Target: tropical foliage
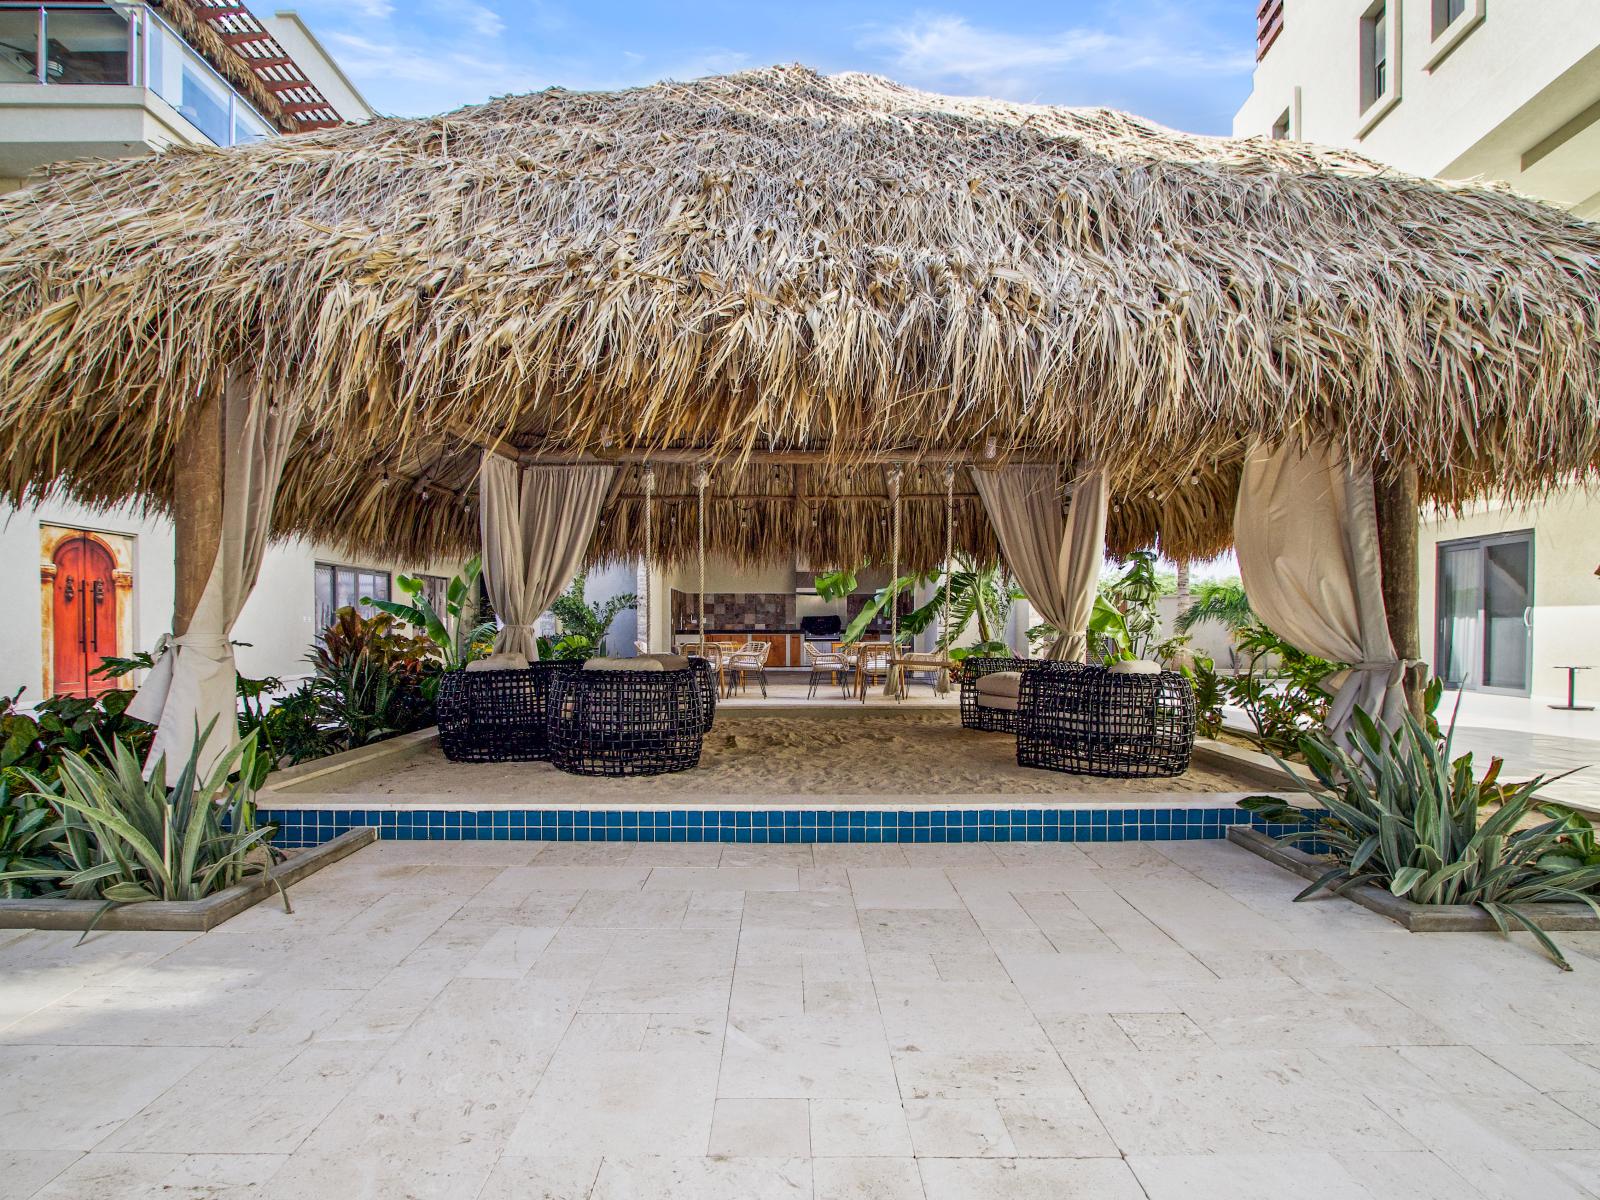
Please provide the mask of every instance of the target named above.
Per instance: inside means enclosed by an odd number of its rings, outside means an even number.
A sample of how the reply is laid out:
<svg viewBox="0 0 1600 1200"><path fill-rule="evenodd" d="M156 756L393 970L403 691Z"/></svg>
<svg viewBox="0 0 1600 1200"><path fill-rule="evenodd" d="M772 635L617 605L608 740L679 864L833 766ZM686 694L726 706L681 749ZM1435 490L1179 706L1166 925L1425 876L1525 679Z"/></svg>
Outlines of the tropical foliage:
<svg viewBox="0 0 1600 1200"><path fill-rule="evenodd" d="M135 694L131 691L111 690L92 698L54 696L39 703L30 714L20 711L22 690L10 695L0 695L0 780L17 781L18 772L27 771L48 780L54 779L58 760L67 751L97 757L112 739L121 739L140 757L148 750L155 727L126 715L125 710Z"/></svg>
<svg viewBox="0 0 1600 1200"><path fill-rule="evenodd" d="M580 573L562 594L550 605L562 636L556 638L538 637L539 654L542 660L582 660L603 653L611 627L622 612L637 607L637 596L633 593L618 594L603 602L589 602L586 597L586 576Z"/></svg>
<svg viewBox="0 0 1600 1200"><path fill-rule="evenodd" d="M958 555L953 569L945 572L901 575L876 591L841 633L841 641L857 641L874 621L881 619L903 595L914 595L917 588L936 584L927 602L900 615L896 621L898 639L905 642L932 628L938 630L936 646L958 661L967 656L1011 652L1001 638L1014 603L1023 596L997 564L979 565L966 556ZM821 599L840 600L855 594L859 585L855 570L840 570L816 576L815 585ZM965 647L951 648L975 626L977 643ZM949 604L949 621L945 621L947 596Z"/></svg>
<svg viewBox="0 0 1600 1200"><path fill-rule="evenodd" d="M269 841L274 829L257 823L252 780L257 776L255 738L246 738L202 777L198 765L203 735L169 789L158 782L166 776L164 759L146 780L140 758L121 740L103 745L98 760L71 750L60 756L56 783L27 771L22 774L34 790L16 807L34 827L25 861L12 860L0 875L0 884L49 885L49 894L104 899L106 907L161 900L197 900L266 872L271 856Z"/></svg>
<svg viewBox="0 0 1600 1200"><path fill-rule="evenodd" d="M0 780L0 899L24 898L51 889L49 878L61 872L62 864L53 847L64 835L64 826L59 814L44 796L26 792L14 798L9 780Z"/></svg>
<svg viewBox="0 0 1600 1200"><path fill-rule="evenodd" d="M1232 632L1259 623L1240 581L1236 578L1221 580L1203 580L1192 588L1193 602L1177 615L1173 625L1179 633L1188 633L1195 625L1207 620L1216 622Z"/></svg>
<svg viewBox="0 0 1600 1200"><path fill-rule="evenodd" d="M1422 905L1473 904L1488 913L1503 933L1514 923L1528 930L1561 968L1571 969L1530 906L1553 901L1582 902L1600 915L1600 851L1587 821L1570 809L1544 804L1538 796L1548 781L1542 776L1514 786L1499 783L1499 759L1480 776L1470 753L1452 758L1452 731L1437 739L1424 722L1408 714L1398 732L1389 730L1358 710L1347 746L1320 730L1303 736L1299 749L1317 782L1296 782L1319 807L1301 808L1274 797L1257 796L1241 804L1266 820L1309 826L1281 840L1314 843L1332 859L1332 866L1296 898L1305 899L1327 889L1337 893L1364 884L1374 884Z"/></svg>
<svg viewBox="0 0 1600 1200"><path fill-rule="evenodd" d="M473 659L484 656L495 631L493 621L475 621L482 556L472 556L446 584L444 613L439 613L426 594L426 581L419 576L400 574L395 577L395 586L408 599L404 602L364 597L362 602L409 625L432 645L432 651L441 661L446 671L460 669Z"/></svg>

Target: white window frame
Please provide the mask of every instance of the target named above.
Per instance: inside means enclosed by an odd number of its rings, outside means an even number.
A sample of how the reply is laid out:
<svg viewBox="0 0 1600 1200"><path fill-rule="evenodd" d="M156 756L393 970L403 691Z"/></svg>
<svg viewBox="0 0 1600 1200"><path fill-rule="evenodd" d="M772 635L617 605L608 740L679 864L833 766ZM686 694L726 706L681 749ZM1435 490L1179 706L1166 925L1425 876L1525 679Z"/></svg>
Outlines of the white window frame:
<svg viewBox="0 0 1600 1200"><path fill-rule="evenodd" d="M1487 0L1467 0L1463 12L1452 21L1444 23L1446 0L1430 0L1431 7L1430 18L1431 41L1424 70L1432 72L1477 28L1486 20Z"/></svg>
<svg viewBox="0 0 1600 1200"><path fill-rule="evenodd" d="M1361 111L1361 120L1356 131L1356 139L1362 139L1399 103L1401 95L1402 51L1401 0L1376 0L1362 13L1357 29L1358 101ZM1382 20L1385 38L1386 62L1385 89L1372 97L1367 95L1368 84L1375 67L1369 52L1369 30L1377 20Z"/></svg>
<svg viewBox="0 0 1600 1200"><path fill-rule="evenodd" d="M1297 84L1292 90L1290 100L1274 119L1268 133L1269 140L1283 140L1296 141L1303 140L1301 120L1302 90ZM1287 119L1286 132L1284 138L1277 138L1276 131L1285 117Z"/></svg>

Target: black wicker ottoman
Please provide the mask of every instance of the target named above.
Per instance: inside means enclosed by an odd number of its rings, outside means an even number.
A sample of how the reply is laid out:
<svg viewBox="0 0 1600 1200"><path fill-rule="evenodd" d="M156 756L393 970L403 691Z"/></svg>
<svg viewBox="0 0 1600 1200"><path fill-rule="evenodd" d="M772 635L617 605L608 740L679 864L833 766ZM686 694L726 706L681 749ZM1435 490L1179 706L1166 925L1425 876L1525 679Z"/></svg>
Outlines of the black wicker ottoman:
<svg viewBox="0 0 1600 1200"><path fill-rule="evenodd" d="M985 677L1013 673L1020 674L1033 663L1028 660L1010 657L967 657L960 665L960 710L962 726L982 731L1015 733L1020 701L1018 697L980 690L979 683Z"/></svg>
<svg viewBox="0 0 1600 1200"><path fill-rule="evenodd" d="M679 670L578 670L553 679L547 723L551 765L570 774L597 776L646 776L689 770L698 765L704 732L711 717L703 674L697 663Z"/></svg>
<svg viewBox="0 0 1600 1200"><path fill-rule="evenodd" d="M1075 670L1031 670L1023 674L1017 731L1017 764L1077 774L1122 778L1176 776L1188 770L1196 734L1194 697L1190 682L1180 673L1165 671L1149 674L1114 673L1100 667L1081 666Z"/></svg>
<svg viewBox="0 0 1600 1200"><path fill-rule="evenodd" d="M436 717L442 751L449 760L468 762L541 761L549 757L547 741L547 709L552 679L575 670L582 664L575 661L535 662L525 669L450 672L442 676L436 700Z"/></svg>

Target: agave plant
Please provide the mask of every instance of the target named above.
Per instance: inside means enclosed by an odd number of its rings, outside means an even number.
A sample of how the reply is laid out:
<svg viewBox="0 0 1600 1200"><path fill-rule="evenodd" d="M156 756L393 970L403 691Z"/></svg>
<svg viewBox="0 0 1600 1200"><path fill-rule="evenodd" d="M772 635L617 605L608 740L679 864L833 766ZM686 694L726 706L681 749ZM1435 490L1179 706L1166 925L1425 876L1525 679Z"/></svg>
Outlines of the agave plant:
<svg viewBox="0 0 1600 1200"><path fill-rule="evenodd" d="M1572 969L1529 906L1556 901L1583 903L1600 916L1600 854L1587 821L1574 811L1543 804L1538 795L1550 780L1543 776L1515 785L1498 782L1499 759L1480 777L1470 753L1451 759L1453 728L1437 740L1422 721L1408 714L1399 730L1393 732L1357 709L1347 748L1323 731L1303 737L1300 748L1317 782L1297 784L1322 807L1304 810L1274 797L1250 797L1240 805L1270 821L1310 826L1279 840L1318 843L1334 864L1295 898L1301 901L1327 889L1339 893L1363 884L1374 884L1424 905L1475 905L1488 913L1502 933L1509 934L1513 921L1530 932L1560 968Z"/></svg>
<svg viewBox="0 0 1600 1200"><path fill-rule="evenodd" d="M55 871L68 895L95 895L106 902L102 912L129 903L200 899L266 872L273 827L257 824L254 804L255 742L253 734L227 754L202 778L198 762L206 736L200 738L170 789L162 785L167 765L159 759L147 781L140 760L119 740L106 748L107 765L68 751L59 762L59 792L52 791L43 779L30 775L36 798L81 824L93 847L91 861L68 872ZM279 886L287 911L289 899Z"/></svg>

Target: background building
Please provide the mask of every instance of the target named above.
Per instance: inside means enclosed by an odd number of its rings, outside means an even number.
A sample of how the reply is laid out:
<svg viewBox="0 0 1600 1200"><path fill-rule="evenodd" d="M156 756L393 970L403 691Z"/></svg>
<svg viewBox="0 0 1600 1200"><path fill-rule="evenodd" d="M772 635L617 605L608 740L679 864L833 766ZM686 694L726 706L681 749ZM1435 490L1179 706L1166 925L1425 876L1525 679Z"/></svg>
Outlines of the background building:
<svg viewBox="0 0 1600 1200"><path fill-rule="evenodd" d="M1235 135L1298 139L1348 148L1421 176L1494 179L1591 219L1600 218L1600 2L1579 0L1265 0L1258 7L1258 60L1252 93L1235 117ZM1600 503L1576 486L1532 507L1485 502L1460 515L1425 514L1421 542L1423 649L1435 671L1471 690L1552 697L1565 692L1567 664L1600 664Z"/></svg>
<svg viewBox="0 0 1600 1200"><path fill-rule="evenodd" d="M153 154L174 146L224 146L371 119L374 111L293 11L259 19L233 0L168 0L164 3L22 3L0 0L0 192L23 186L28 175L60 160ZM0 624L0 692L26 687L26 700L64 691L82 694L108 684L88 677L102 655L149 650L171 624L174 550L170 522L131 510L99 510L53 500L27 510L0 509L0 608L10 619ZM399 564L297 542L269 548L258 585L236 626L240 669L249 676L303 674L303 657L333 607L369 594L386 595Z"/></svg>

